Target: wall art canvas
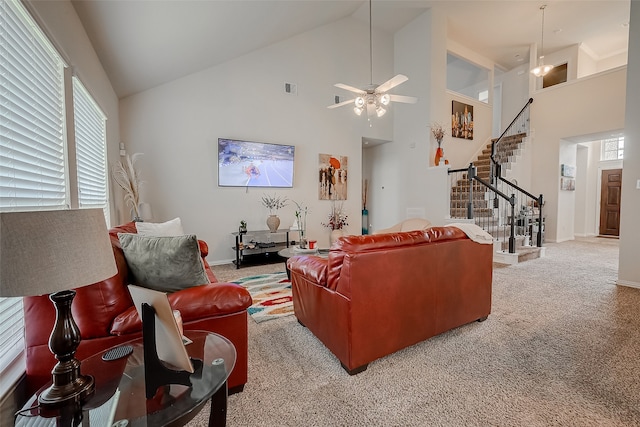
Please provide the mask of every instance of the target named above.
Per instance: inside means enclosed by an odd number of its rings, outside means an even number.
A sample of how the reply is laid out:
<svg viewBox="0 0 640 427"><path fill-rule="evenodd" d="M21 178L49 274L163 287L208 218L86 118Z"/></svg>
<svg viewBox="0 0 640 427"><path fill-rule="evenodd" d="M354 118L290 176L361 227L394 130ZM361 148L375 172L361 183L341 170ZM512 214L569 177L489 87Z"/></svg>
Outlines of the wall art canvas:
<svg viewBox="0 0 640 427"><path fill-rule="evenodd" d="M453 100L452 103L452 124L451 135L456 138L469 139L473 140L473 106Z"/></svg>
<svg viewBox="0 0 640 427"><path fill-rule="evenodd" d="M571 165L563 164L561 166L561 176L575 178L576 174L576 167Z"/></svg>
<svg viewBox="0 0 640 427"><path fill-rule="evenodd" d="M575 191L575 178L561 177L561 190L570 191Z"/></svg>
<svg viewBox="0 0 640 427"><path fill-rule="evenodd" d="M348 161L347 156L342 156L326 154L319 154L319 169L318 173L319 183L319 200L347 200L347 177Z"/></svg>

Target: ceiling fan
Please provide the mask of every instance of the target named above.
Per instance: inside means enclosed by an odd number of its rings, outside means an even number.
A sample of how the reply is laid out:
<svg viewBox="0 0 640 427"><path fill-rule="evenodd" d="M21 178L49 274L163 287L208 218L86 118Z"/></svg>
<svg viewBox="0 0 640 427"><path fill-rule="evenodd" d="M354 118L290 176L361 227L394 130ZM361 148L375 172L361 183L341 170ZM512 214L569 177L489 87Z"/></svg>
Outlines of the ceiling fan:
<svg viewBox="0 0 640 427"><path fill-rule="evenodd" d="M417 98L409 96L389 94L387 92L393 88L407 81L408 77L401 74L396 75L387 81L379 85L373 84L372 71L372 30L371 7L372 1L369 0L369 30L370 52L370 85L364 89L360 89L355 87L340 83L335 84L334 86L354 93L358 95L357 97L328 106L327 108L331 109L354 103L354 111L357 115L361 115L363 111L367 110L367 115L369 119L375 115L381 118L387 111L387 106L392 102L408 103L413 104L417 102Z"/></svg>

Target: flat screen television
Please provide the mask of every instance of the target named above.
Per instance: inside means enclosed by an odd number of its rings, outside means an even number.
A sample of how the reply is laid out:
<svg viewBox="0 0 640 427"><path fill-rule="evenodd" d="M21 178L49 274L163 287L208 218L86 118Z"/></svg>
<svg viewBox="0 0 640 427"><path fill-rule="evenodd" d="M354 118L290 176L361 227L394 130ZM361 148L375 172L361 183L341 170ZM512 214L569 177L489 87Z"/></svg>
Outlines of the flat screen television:
<svg viewBox="0 0 640 427"><path fill-rule="evenodd" d="M218 185L224 187L275 187L284 188L293 187L295 146L219 138L218 143Z"/></svg>

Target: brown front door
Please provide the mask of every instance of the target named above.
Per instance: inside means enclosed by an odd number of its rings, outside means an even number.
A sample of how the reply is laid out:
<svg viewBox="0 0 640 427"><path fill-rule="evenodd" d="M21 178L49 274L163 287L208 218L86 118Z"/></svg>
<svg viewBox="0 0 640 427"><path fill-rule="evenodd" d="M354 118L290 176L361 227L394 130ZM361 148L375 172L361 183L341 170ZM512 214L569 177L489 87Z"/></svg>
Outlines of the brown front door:
<svg viewBox="0 0 640 427"><path fill-rule="evenodd" d="M622 175L622 169L602 170L601 189L600 218L599 235L619 236L620 214L621 191Z"/></svg>

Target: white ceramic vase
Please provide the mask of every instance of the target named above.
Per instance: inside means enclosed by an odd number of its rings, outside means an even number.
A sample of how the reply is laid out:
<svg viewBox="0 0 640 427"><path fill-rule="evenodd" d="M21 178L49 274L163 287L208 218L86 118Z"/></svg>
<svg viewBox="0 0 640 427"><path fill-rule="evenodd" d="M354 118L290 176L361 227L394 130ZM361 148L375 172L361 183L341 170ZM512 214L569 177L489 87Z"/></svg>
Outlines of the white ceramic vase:
<svg viewBox="0 0 640 427"><path fill-rule="evenodd" d="M338 239L344 235L344 234L342 229L333 229L335 230L331 230L330 239L330 244L333 245Z"/></svg>
<svg viewBox="0 0 640 427"><path fill-rule="evenodd" d="M271 215L267 218L266 223L269 229L272 233L277 231L278 228L280 224L280 220L278 216L276 215Z"/></svg>

